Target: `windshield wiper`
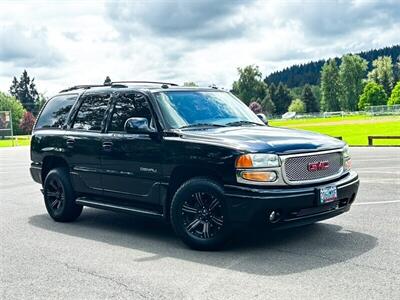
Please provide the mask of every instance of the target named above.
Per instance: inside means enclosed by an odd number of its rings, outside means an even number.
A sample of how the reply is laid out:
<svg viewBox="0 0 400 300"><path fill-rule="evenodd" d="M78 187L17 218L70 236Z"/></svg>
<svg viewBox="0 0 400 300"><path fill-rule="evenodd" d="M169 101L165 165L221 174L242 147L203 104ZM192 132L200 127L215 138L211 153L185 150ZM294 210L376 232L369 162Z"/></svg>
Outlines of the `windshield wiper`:
<svg viewBox="0 0 400 300"><path fill-rule="evenodd" d="M250 121L244 120L240 120L242 121L236 121L227 123L226 126L238 126L252 124L252 125L265 126L262 124Z"/></svg>
<svg viewBox="0 0 400 300"><path fill-rule="evenodd" d="M207 123L194 123L196 124L191 124L184 126L178 128L181 129L190 128L199 127L226 127L226 125L219 124Z"/></svg>

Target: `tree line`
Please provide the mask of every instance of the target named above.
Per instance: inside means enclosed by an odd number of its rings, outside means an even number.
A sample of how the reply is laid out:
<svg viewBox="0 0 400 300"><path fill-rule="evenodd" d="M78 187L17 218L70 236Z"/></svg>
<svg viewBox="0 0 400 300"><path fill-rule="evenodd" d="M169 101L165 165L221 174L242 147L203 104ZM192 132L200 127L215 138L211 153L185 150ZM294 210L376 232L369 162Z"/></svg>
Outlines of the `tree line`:
<svg viewBox="0 0 400 300"><path fill-rule="evenodd" d="M303 64L295 65L283 69L283 70L274 72L265 77L264 81L268 84L274 83L276 86L280 82L286 84L289 88L300 87L304 86L305 84L316 85L320 85L320 73L326 61L324 59ZM394 45L394 46L357 53L357 55L364 59L368 62L367 69L368 72L373 69L373 61L377 59L378 57L387 56L391 57L394 63L400 57L400 45ZM334 58L339 66L341 63L341 58Z"/></svg>
<svg viewBox="0 0 400 300"><path fill-rule="evenodd" d="M368 73L368 61L358 55L348 54L339 58L330 59L323 64L320 74L320 85L314 85L306 84L302 87L289 88L284 82L266 84L258 67L251 65L238 69L239 78L232 84L232 92L248 105L256 112L265 112L270 115L281 115L289 111L300 113L311 113L323 111L348 111L365 110L368 106L379 105L389 105L400 104L400 99L398 95L400 91L400 61L394 62L390 56L380 56L372 62L372 68Z"/></svg>

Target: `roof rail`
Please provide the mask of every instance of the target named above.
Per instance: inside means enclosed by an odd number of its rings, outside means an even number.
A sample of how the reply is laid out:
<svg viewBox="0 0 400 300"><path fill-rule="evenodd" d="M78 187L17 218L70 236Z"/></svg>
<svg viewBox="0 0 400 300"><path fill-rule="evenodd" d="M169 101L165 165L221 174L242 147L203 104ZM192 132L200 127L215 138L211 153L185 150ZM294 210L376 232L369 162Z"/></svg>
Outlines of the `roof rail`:
<svg viewBox="0 0 400 300"><path fill-rule="evenodd" d="M65 92L66 92L78 89L88 89L94 87L103 87L106 85L77 85L75 86L74 86L61 90L60 93Z"/></svg>
<svg viewBox="0 0 400 300"><path fill-rule="evenodd" d="M119 84L122 83L120 84L129 83L142 83L157 84L161 84L173 86L178 86L178 84L166 82L152 81L114 81L110 84L117 84L115 83Z"/></svg>

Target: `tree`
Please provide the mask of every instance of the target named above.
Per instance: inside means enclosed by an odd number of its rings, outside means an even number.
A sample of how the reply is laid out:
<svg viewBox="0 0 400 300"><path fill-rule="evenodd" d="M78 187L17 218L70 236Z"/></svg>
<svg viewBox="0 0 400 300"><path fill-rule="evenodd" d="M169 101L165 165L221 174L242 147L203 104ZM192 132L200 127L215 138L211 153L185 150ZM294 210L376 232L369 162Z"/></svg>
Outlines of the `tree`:
<svg viewBox="0 0 400 300"><path fill-rule="evenodd" d="M108 76L107 75L103 84L106 85L111 85L112 83L112 81L110 77Z"/></svg>
<svg viewBox="0 0 400 300"><path fill-rule="evenodd" d="M31 133L36 120L32 113L28 111L26 111L23 116L20 122L19 127L22 131L22 133L26 134L30 134Z"/></svg>
<svg viewBox="0 0 400 300"><path fill-rule="evenodd" d="M21 76L19 82L14 76L10 90L10 94L18 99L22 104L25 109L31 112L37 113L37 102L39 99L39 95L36 89L34 78L30 79L26 70L24 70Z"/></svg>
<svg viewBox="0 0 400 300"><path fill-rule="evenodd" d="M363 110L368 106L381 105L385 105L387 101L387 96L383 87L383 86L371 81L366 84L364 88L363 92L359 99L358 106L359 110Z"/></svg>
<svg viewBox="0 0 400 300"><path fill-rule="evenodd" d="M368 80L372 81L380 85L382 85L387 95L389 95L393 87L394 82L394 78L392 61L391 57L387 56L383 56L373 61L372 65L373 65L374 69L368 73Z"/></svg>
<svg viewBox="0 0 400 300"><path fill-rule="evenodd" d="M340 91L340 95L341 109L348 111L355 111L357 107L358 100L363 88L363 84L362 80L366 77L367 61L359 56L349 54L342 57L342 62L339 68Z"/></svg>
<svg viewBox="0 0 400 300"><path fill-rule="evenodd" d="M310 85L306 84L303 89L302 94L301 100L304 102L306 108L306 112L318 112L319 110L319 106L315 96L314 95L311 89Z"/></svg>
<svg viewBox="0 0 400 300"><path fill-rule="evenodd" d="M37 107L36 111L39 113L41 110L43 106L44 106L48 99L43 95L45 94L39 94L39 100L37 102Z"/></svg>
<svg viewBox="0 0 400 300"><path fill-rule="evenodd" d="M255 114L262 113L262 107L260 103L256 101L252 101L249 105L249 107Z"/></svg>
<svg viewBox="0 0 400 300"><path fill-rule="evenodd" d="M296 99L292 101L288 109L289 112L303 113L306 112L306 107L305 103L301 100L300 99Z"/></svg>
<svg viewBox="0 0 400 300"><path fill-rule="evenodd" d="M396 85L392 91L392 92L387 104L390 105L400 105L400 80Z"/></svg>
<svg viewBox="0 0 400 300"><path fill-rule="evenodd" d="M198 85L194 82L185 82L184 81L183 86L188 87L197 87Z"/></svg>
<svg viewBox="0 0 400 300"><path fill-rule="evenodd" d="M264 112L268 115L272 115L274 114L276 110L275 105L272 100L269 91L267 91L267 93L263 100L261 101L261 105Z"/></svg>
<svg viewBox="0 0 400 300"><path fill-rule="evenodd" d="M243 68L237 68L239 75L239 79L233 83L232 92L245 103L248 104L254 99L258 98L263 99L266 94L267 87L266 83L262 79L262 75L258 67L259 66L250 65Z"/></svg>
<svg viewBox="0 0 400 300"><path fill-rule="evenodd" d="M282 114L286 113L290 104L292 100L292 98L290 94L290 92L286 85L280 83L274 94L274 102L276 109L276 113L281 115Z"/></svg>
<svg viewBox="0 0 400 300"><path fill-rule="evenodd" d="M14 133L16 134L20 133L19 125L21 118L22 118L25 111L24 107L22 105L15 97L9 96L4 93L0 92L0 111L11 111L13 128L14 129Z"/></svg>
<svg viewBox="0 0 400 300"><path fill-rule="evenodd" d="M339 111L340 109L339 97L340 91L339 68L338 69L335 59L330 59L323 65L321 73L321 110L326 111Z"/></svg>

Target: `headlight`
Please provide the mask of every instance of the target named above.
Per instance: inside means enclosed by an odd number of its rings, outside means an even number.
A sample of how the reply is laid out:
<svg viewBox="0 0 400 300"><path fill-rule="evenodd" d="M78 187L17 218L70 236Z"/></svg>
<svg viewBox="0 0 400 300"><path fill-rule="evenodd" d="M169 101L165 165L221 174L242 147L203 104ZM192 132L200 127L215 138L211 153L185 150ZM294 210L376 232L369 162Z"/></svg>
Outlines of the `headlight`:
<svg viewBox="0 0 400 300"><path fill-rule="evenodd" d="M349 147L347 146L345 146L343 150L343 167L345 171L347 171L351 169L352 164L351 157L349 151Z"/></svg>
<svg viewBox="0 0 400 300"><path fill-rule="evenodd" d="M240 169L255 168L277 167L280 166L280 161L278 156L274 154L244 154L246 155L239 156L236 161L236 168Z"/></svg>

